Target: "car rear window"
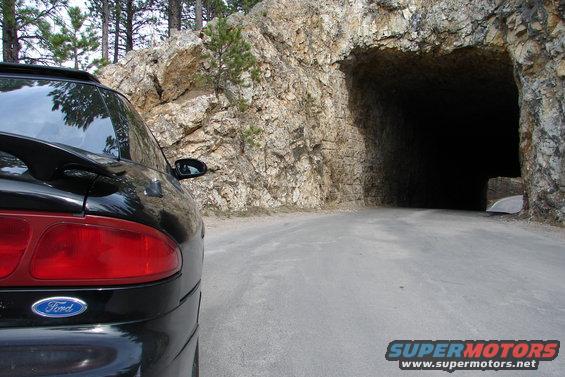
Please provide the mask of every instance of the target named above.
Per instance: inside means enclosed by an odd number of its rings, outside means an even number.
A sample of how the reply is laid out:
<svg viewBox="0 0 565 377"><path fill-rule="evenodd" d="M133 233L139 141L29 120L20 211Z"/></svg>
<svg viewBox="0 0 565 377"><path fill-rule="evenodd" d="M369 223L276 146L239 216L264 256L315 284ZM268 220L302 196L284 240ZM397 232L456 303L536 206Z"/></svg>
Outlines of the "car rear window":
<svg viewBox="0 0 565 377"><path fill-rule="evenodd" d="M115 131L107 108L97 87L93 85L65 81L13 78L0 78L0 131L12 133L82 149L94 153L111 155L115 157L119 157L119 147L117 143Z"/></svg>
<svg viewBox="0 0 565 377"><path fill-rule="evenodd" d="M154 169L162 171L168 171L168 164L158 144L144 124L139 115L127 100L115 92L101 88L95 85L65 81L42 79L0 78L0 131L7 132L82 149L90 152L128 159Z"/></svg>
<svg viewBox="0 0 565 377"><path fill-rule="evenodd" d="M110 112L112 120L116 130L121 157L129 159L133 161L160 171L167 171L168 164L162 151L154 137L149 131L140 116L131 104L122 96L112 91L100 88L100 92L104 98Z"/></svg>

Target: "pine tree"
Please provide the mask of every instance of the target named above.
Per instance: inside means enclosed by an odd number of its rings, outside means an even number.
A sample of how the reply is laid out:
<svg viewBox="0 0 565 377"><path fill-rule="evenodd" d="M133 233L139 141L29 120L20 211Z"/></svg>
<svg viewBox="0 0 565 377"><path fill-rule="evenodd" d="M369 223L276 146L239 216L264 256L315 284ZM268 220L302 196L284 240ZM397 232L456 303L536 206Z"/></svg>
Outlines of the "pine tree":
<svg viewBox="0 0 565 377"><path fill-rule="evenodd" d="M122 18L122 7L121 0L114 1L113 16L114 27L113 31L114 35L114 46L113 63L117 63L120 55L120 38Z"/></svg>
<svg viewBox="0 0 565 377"><path fill-rule="evenodd" d="M89 18L92 25L101 31L100 46L101 44L101 54L100 61L101 65L107 65L110 61L110 26L113 20L112 20L114 5L114 0L89 0L87 7L90 16Z"/></svg>
<svg viewBox="0 0 565 377"><path fill-rule="evenodd" d="M157 9L158 2L155 0L118 0L123 2L122 9L126 13L121 17L124 43L124 48L126 53L134 49L135 46L140 45L144 45L146 42L146 36L140 33L144 27L151 24L155 24L157 20L154 14Z"/></svg>
<svg viewBox="0 0 565 377"><path fill-rule="evenodd" d="M217 17L227 17L230 13L228 4L223 0L204 0L204 17L208 22L212 20Z"/></svg>
<svg viewBox="0 0 565 377"><path fill-rule="evenodd" d="M243 38L241 27L234 27L229 25L225 17L219 17L215 21L204 29L204 33L208 38L206 45L210 52L206 57L209 61L212 71L212 81L216 95L225 90L228 83L240 86L243 82L243 74L248 72L253 80L258 80L259 76L259 71L256 59L251 51L251 45Z"/></svg>
<svg viewBox="0 0 565 377"><path fill-rule="evenodd" d="M182 9L181 0L168 0L168 35L171 36L174 31L181 29L181 19Z"/></svg>
<svg viewBox="0 0 565 377"><path fill-rule="evenodd" d="M16 5L15 0L3 0L2 7L2 22L3 56L3 62L18 62L19 58L19 53L20 47L18 39L18 30L16 20Z"/></svg>
<svg viewBox="0 0 565 377"><path fill-rule="evenodd" d="M195 15L195 30L201 30L203 27L203 5L202 0L195 0L195 5L194 9Z"/></svg>
<svg viewBox="0 0 565 377"><path fill-rule="evenodd" d="M157 24L158 20L156 16L157 12L162 6L163 0L107 0L109 11L108 21L109 25L108 29L108 39L112 36L113 63L115 63L128 52L139 46L147 46L148 39L153 36L144 33L144 27ZM97 10L97 13L93 15L96 24L100 25L100 20L103 15L103 0L90 0L92 4L88 9Z"/></svg>
<svg viewBox="0 0 565 377"><path fill-rule="evenodd" d="M102 31L101 36L102 56L101 58L104 65L109 61L109 34L110 12L110 0L101 0L101 15Z"/></svg>
<svg viewBox="0 0 565 377"><path fill-rule="evenodd" d="M172 31L184 29L202 30L204 23L210 22L217 17L226 17L235 12L247 12L261 0L154 0L156 5L163 17L167 20L168 26L168 36Z"/></svg>
<svg viewBox="0 0 565 377"><path fill-rule="evenodd" d="M229 0L228 2L230 9L231 12L243 11L244 13L248 13L253 7L254 6L262 0Z"/></svg>
<svg viewBox="0 0 565 377"><path fill-rule="evenodd" d="M52 62L48 57L42 57L42 51L37 48L45 43L47 37L44 33L47 28L48 21L61 9L67 4L67 0L31 0L27 1L15 0L2 0L2 17L0 21L2 28L3 61L8 62L47 63Z"/></svg>
<svg viewBox="0 0 565 377"><path fill-rule="evenodd" d="M75 69L86 69L90 66L85 58L88 53L96 50L99 46L98 39L94 31L91 26L85 24L87 18L87 14L82 12L79 7L69 7L67 10L69 21L68 25L66 21L59 17L55 19L55 25L60 29L56 32L49 34L47 46L51 52L56 63L61 64L68 61L73 61Z"/></svg>

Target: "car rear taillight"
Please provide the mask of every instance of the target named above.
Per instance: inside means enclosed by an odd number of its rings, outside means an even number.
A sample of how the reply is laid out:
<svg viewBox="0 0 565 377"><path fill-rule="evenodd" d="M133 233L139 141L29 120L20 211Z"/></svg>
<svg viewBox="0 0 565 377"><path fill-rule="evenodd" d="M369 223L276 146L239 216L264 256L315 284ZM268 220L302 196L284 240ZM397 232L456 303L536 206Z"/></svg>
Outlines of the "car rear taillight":
<svg viewBox="0 0 565 377"><path fill-rule="evenodd" d="M27 248L30 238L31 233L29 224L25 220L16 218L4 217L0 217L0 279L7 276L14 272Z"/></svg>
<svg viewBox="0 0 565 377"><path fill-rule="evenodd" d="M172 276L180 270L182 264L180 251L176 243L166 235L154 228L137 223L118 219L95 216L78 217L69 215L34 213L0 212L0 286L88 286L136 284L156 281Z"/></svg>
<svg viewBox="0 0 565 377"><path fill-rule="evenodd" d="M134 278L143 278L147 280L154 280L171 275L178 271L180 264L179 255L175 247L163 237L133 231L101 226L78 224L60 224L52 227L44 234L36 248L31 265L31 275L35 278L45 280L114 280Z"/></svg>

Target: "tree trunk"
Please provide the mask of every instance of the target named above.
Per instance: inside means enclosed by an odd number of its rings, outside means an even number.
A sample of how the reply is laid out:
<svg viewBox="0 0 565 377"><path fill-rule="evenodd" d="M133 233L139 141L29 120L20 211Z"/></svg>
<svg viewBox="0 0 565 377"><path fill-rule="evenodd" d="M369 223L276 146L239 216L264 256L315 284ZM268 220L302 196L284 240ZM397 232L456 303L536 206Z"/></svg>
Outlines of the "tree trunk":
<svg viewBox="0 0 565 377"><path fill-rule="evenodd" d="M169 36L172 36L173 31L181 29L181 0L169 0L168 5L168 18Z"/></svg>
<svg viewBox="0 0 565 377"><path fill-rule="evenodd" d="M3 0L2 3L3 28L2 29L3 55L3 62L18 63L19 61L19 55L20 47L18 37L18 31L15 17L16 15L16 5L15 0Z"/></svg>
<svg viewBox="0 0 565 377"><path fill-rule="evenodd" d="M135 11L134 8L133 0L127 0L126 3L126 26L125 24L126 43L125 47L126 53L133 50L133 20Z"/></svg>
<svg viewBox="0 0 565 377"><path fill-rule="evenodd" d="M109 5L108 0L102 0L102 39L101 44L102 54L102 58L104 62L109 62Z"/></svg>
<svg viewBox="0 0 565 377"><path fill-rule="evenodd" d="M201 30L203 27L203 13L202 0L196 0L195 5L195 30Z"/></svg>
<svg viewBox="0 0 565 377"><path fill-rule="evenodd" d="M114 8L115 15L114 19L115 23L115 27L114 32L115 32L114 39L114 52L113 63L117 63L119 58L119 47L120 35L121 29L120 31L121 17L121 5L120 0L116 0L115 5L115 10Z"/></svg>
<svg viewBox="0 0 565 377"><path fill-rule="evenodd" d="M217 5L218 7L217 1L222 1L220 0L203 0L204 5L206 13L206 15L205 20L209 22L210 21L211 21L219 15L218 12Z"/></svg>
<svg viewBox="0 0 565 377"><path fill-rule="evenodd" d="M78 29L75 29L74 32L73 39L72 44L73 42L72 50L73 48L73 54L74 68L78 70L79 69L78 58L78 48L77 44L79 40L77 35L78 33Z"/></svg>

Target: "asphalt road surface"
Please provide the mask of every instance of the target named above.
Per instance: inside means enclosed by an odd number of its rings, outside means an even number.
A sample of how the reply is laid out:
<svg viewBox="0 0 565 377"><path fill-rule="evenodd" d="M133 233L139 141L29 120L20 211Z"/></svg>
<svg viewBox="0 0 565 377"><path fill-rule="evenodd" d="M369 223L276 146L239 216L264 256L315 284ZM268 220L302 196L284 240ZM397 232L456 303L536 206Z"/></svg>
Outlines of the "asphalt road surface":
<svg viewBox="0 0 565 377"><path fill-rule="evenodd" d="M452 374L438 371L400 371L397 362L388 362L384 356L388 342L397 339L555 339L565 342L565 230L488 217L480 213L432 210L370 209L357 211L291 215L213 222L208 226L201 319L201 367L203 377L252 376L353 376L565 376L565 350L556 360L543 362L537 372L501 371L456 371Z"/></svg>

